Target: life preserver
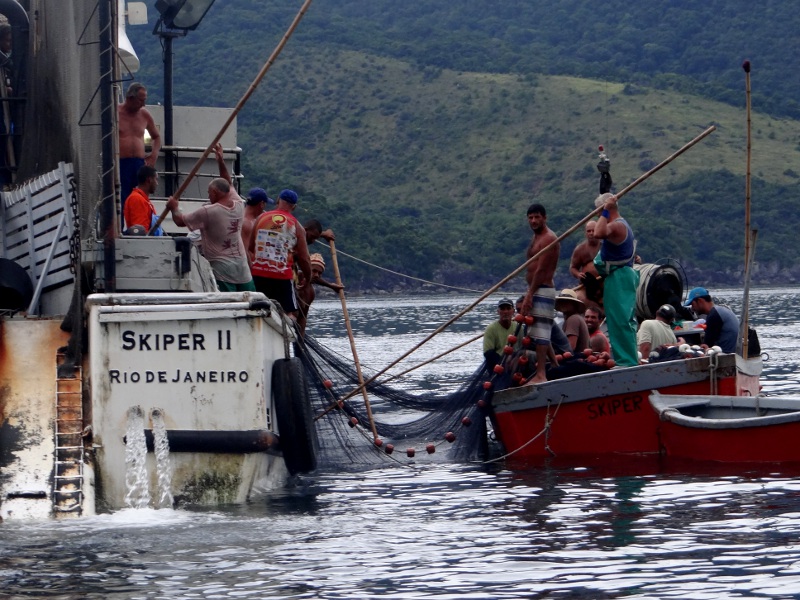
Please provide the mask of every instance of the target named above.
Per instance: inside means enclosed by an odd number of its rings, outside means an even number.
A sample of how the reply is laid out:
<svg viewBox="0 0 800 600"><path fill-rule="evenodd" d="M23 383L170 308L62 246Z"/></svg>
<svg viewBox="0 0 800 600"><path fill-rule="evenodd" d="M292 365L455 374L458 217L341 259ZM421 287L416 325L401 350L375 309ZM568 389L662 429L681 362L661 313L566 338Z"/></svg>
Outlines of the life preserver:
<svg viewBox="0 0 800 600"><path fill-rule="evenodd" d="M272 372L272 394L274 400L280 445L285 463L290 474L302 473L312 471L316 468L318 442L312 416L309 390L304 374L303 364L298 357L275 360Z"/></svg>

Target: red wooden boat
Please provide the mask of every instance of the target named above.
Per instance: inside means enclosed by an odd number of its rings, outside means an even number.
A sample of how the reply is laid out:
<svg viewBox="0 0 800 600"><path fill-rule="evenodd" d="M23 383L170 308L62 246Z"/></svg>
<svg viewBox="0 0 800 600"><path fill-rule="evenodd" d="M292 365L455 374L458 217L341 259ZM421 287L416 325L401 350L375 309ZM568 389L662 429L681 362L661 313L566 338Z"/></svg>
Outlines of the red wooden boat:
<svg viewBox="0 0 800 600"><path fill-rule="evenodd" d="M800 397L700 396L675 395L652 392L649 400L660 420L659 435L663 453L669 457L736 463L800 462Z"/></svg>
<svg viewBox="0 0 800 600"><path fill-rule="evenodd" d="M648 364L579 375L539 384L497 391L492 398L495 432L508 454L516 459L525 460L556 456L570 456L624 453L658 453L660 449L658 434L659 418L648 402L651 390L657 389L664 393L707 397L718 394L733 396L740 394L737 379L736 356L732 354L717 354L708 356Z"/></svg>

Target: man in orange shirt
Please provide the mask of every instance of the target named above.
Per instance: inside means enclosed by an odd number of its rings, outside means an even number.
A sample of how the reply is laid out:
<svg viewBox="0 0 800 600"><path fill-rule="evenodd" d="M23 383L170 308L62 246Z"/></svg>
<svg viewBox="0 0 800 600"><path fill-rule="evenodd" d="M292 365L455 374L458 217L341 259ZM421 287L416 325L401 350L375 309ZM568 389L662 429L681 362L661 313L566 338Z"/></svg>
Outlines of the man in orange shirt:
<svg viewBox="0 0 800 600"><path fill-rule="evenodd" d="M124 207L124 221L128 232L135 226L142 226L146 233L158 217L157 213L150 199L150 195L158 189L158 174L155 168L144 164L137 173L137 185L126 199ZM158 227L152 234L156 236L164 235L162 228Z"/></svg>

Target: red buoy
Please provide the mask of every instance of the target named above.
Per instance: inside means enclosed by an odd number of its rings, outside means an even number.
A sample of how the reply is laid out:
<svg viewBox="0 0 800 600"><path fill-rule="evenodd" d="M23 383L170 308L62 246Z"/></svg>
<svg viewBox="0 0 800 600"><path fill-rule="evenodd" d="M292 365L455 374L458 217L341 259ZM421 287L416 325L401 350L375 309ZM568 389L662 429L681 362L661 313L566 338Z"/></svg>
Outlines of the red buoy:
<svg viewBox="0 0 800 600"><path fill-rule="evenodd" d="M333 386L333 382L329 379L327 379L323 381L323 386L327 389L332 389Z"/></svg>
<svg viewBox="0 0 800 600"><path fill-rule="evenodd" d="M445 440L450 443L454 442L456 438L455 434L451 431L445 434Z"/></svg>
<svg viewBox="0 0 800 600"><path fill-rule="evenodd" d="M394 446L391 444L387 444L385 447L385 453L388 454L392 454L394 450Z"/></svg>
<svg viewBox="0 0 800 600"><path fill-rule="evenodd" d="M337 403L337 407L340 409L344 408L344 402L343 400L339 400Z"/></svg>
<svg viewBox="0 0 800 600"><path fill-rule="evenodd" d="M493 369L494 373L499 374L505 373L504 372L505 368L500 364L496 365L495 365Z"/></svg>
<svg viewBox="0 0 800 600"><path fill-rule="evenodd" d="M529 326L533 324L535 320L533 316L527 315L529 316L525 316L525 324Z"/></svg>
<svg viewBox="0 0 800 600"><path fill-rule="evenodd" d="M529 336L525 336L522 338L522 342L523 346L529 346L531 343L531 339Z"/></svg>
<svg viewBox="0 0 800 600"><path fill-rule="evenodd" d="M483 387L486 391L487 390L491 389L492 385L492 382L490 381L486 381L483 383Z"/></svg>
<svg viewBox="0 0 800 600"><path fill-rule="evenodd" d="M504 354L509 355L513 354L514 350L513 346L511 345L506 345L503 350Z"/></svg>
<svg viewBox="0 0 800 600"><path fill-rule="evenodd" d="M523 322L524 318L525 317L521 314L516 314L513 319L515 322L519 323Z"/></svg>
<svg viewBox="0 0 800 600"><path fill-rule="evenodd" d="M357 418L355 417L351 417L349 421L349 424L351 428L353 428L357 426L358 424L359 423Z"/></svg>
<svg viewBox="0 0 800 600"><path fill-rule="evenodd" d="M530 361L529 360L528 356L523 354L523 355L520 356L518 360L520 365L524 365L528 363Z"/></svg>
<svg viewBox="0 0 800 600"><path fill-rule="evenodd" d="M483 399L479 399L476 403L477 406L482 409L486 407L486 401Z"/></svg>
<svg viewBox="0 0 800 600"><path fill-rule="evenodd" d="M470 426L472 422L470 418L471 417L466 416L464 417L463 417L461 421L462 425L466 427Z"/></svg>
<svg viewBox="0 0 800 600"><path fill-rule="evenodd" d="M383 445L383 441L379 438L375 438L374 441L374 443L376 447L380 447Z"/></svg>
<svg viewBox="0 0 800 600"><path fill-rule="evenodd" d="M430 443L426 445L426 450L428 454L434 454L436 449L434 444Z"/></svg>
<svg viewBox="0 0 800 600"><path fill-rule="evenodd" d="M521 373L518 372L513 374L512 379L515 383L520 383L524 377Z"/></svg>
<svg viewBox="0 0 800 600"><path fill-rule="evenodd" d="M406 452L408 457L414 457L415 455L415 449L413 448L408 448Z"/></svg>
<svg viewBox="0 0 800 600"><path fill-rule="evenodd" d="M513 335L509 335L507 339L508 343L508 344L512 345L516 344L517 340L517 336Z"/></svg>

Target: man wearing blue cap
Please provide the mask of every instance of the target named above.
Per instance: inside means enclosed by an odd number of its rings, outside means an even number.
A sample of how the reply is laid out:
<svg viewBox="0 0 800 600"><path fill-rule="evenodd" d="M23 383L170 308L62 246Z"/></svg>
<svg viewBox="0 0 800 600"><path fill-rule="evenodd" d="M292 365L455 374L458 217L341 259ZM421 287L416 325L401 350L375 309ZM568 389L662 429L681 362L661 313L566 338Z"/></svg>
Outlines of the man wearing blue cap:
<svg viewBox="0 0 800 600"><path fill-rule="evenodd" d="M706 327L704 335L704 343L709 346L718 345L725 353L736 353L739 333L739 320L731 310L724 306L715 306L710 294L706 288L700 287L694 287L688 294L683 306L690 306L697 315L706 315Z"/></svg>
<svg viewBox="0 0 800 600"><path fill-rule="evenodd" d="M242 227L242 238L246 247L249 247L249 242L255 222L267 208L268 204L275 208L275 201L269 198L266 192L263 188L253 188L249 192L245 201L244 221Z"/></svg>
<svg viewBox="0 0 800 600"><path fill-rule="evenodd" d="M312 276L310 260L304 228L292 214L299 199L294 191L286 189L280 193L276 209L263 213L256 221L249 242L249 254L252 259L251 269L256 290L277 301L287 314L295 318L299 307L294 284L294 266L295 262L304 276L296 286L311 285Z"/></svg>

